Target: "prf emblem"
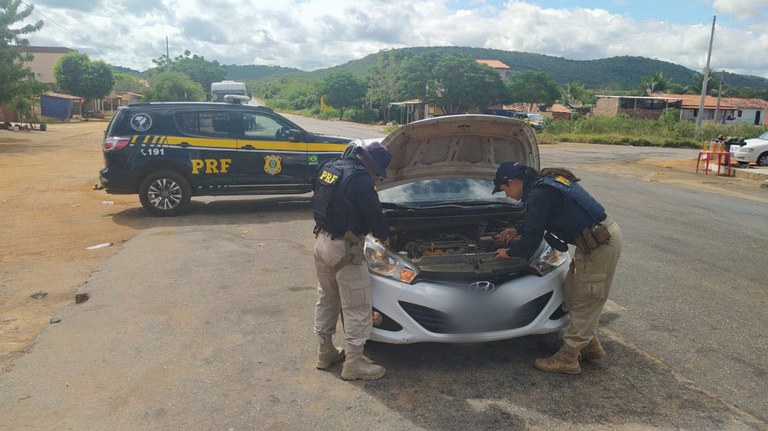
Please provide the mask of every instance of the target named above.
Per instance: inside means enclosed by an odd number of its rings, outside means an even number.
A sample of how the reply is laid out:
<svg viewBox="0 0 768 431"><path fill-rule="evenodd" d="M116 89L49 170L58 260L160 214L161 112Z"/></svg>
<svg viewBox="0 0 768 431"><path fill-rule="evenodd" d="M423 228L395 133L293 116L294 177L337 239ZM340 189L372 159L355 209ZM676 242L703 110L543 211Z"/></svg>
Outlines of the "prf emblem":
<svg viewBox="0 0 768 431"><path fill-rule="evenodd" d="M282 169L281 162L281 157L276 155L268 155L270 156L265 156L265 160L264 171L271 175L275 175L280 173Z"/></svg>
<svg viewBox="0 0 768 431"><path fill-rule="evenodd" d="M557 176L554 180L566 186L570 186L571 182L571 181L566 178L562 176Z"/></svg>
<svg viewBox="0 0 768 431"><path fill-rule="evenodd" d="M320 174L318 178L319 181L327 185L333 185L336 181L338 179L338 175L332 173L326 170L323 170Z"/></svg>

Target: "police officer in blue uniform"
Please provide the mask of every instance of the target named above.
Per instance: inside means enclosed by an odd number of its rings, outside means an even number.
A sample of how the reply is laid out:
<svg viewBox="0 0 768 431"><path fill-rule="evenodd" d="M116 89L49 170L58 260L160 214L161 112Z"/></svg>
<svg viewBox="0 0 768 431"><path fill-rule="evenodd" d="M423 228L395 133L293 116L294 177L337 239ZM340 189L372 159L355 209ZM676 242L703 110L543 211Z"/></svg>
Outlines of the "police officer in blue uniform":
<svg viewBox="0 0 768 431"><path fill-rule="evenodd" d="M513 162L505 162L498 167L494 180L494 193L502 191L510 198L523 201L525 205L525 215L522 227L507 229L500 234L498 239L509 245L496 251L496 259L503 259L515 256L530 258L543 238L557 250L568 251L568 244L575 244L575 253L563 286L563 308L570 314L570 322L563 332L563 347L551 357L537 359L534 364L538 370L578 375L581 371L579 359L595 360L603 358L606 354L597 338L596 330L601 311L609 293L622 245L622 235L618 225L606 213L604 207L579 185L579 180L570 171L560 168L548 168L539 172L533 168Z"/></svg>
<svg viewBox="0 0 768 431"><path fill-rule="evenodd" d="M354 151L337 161L322 166L318 173L312 204L314 214L316 239L314 257L318 281L318 301L315 308L314 331L317 335L320 343L316 365L317 369L327 369L335 363L344 359L341 377L346 380L362 379L367 380L382 378L386 370L363 355L363 349L372 329L371 280L363 255L364 237L369 233L382 242L388 241L388 225L375 189L375 179L386 178L386 169L391 160L391 153L377 141L367 146L357 147ZM335 347L331 340L336 328L339 312L343 313L346 346L346 350Z"/></svg>

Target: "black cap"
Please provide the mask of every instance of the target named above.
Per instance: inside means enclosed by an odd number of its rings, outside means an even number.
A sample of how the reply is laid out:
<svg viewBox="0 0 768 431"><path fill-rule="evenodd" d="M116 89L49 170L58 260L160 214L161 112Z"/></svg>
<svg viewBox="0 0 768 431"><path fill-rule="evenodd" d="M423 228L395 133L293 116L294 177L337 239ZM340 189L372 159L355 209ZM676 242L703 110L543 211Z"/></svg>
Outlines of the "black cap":
<svg viewBox="0 0 768 431"><path fill-rule="evenodd" d="M390 163L392 158L391 154L380 142L374 142L366 146L361 146L359 153L376 173L378 175L383 178L386 178L386 169Z"/></svg>
<svg viewBox="0 0 768 431"><path fill-rule="evenodd" d="M494 186L493 193L501 192L500 185L506 184L508 180L523 177L526 173L526 166L515 162L505 162L498 166L493 182Z"/></svg>

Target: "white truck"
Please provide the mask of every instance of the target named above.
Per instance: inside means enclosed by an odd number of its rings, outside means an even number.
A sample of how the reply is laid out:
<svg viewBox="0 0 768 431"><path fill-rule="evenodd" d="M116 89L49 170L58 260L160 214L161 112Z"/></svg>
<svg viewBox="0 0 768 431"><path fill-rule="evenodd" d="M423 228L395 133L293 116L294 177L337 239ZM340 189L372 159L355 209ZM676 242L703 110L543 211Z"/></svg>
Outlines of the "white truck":
<svg viewBox="0 0 768 431"><path fill-rule="evenodd" d="M215 102L224 101L224 97L227 95L233 95L250 97L245 83L234 81L227 80L219 82L213 82L211 85L211 100Z"/></svg>

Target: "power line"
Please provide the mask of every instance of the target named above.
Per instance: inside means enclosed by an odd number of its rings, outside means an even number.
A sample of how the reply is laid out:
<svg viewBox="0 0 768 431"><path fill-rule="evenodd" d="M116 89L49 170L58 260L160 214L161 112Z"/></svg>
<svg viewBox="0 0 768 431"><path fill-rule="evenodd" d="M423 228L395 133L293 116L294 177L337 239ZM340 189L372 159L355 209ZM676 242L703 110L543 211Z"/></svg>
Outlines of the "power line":
<svg viewBox="0 0 768 431"><path fill-rule="evenodd" d="M72 31L63 25L59 23L48 17L40 12L36 6L29 2L23 2L25 5L33 7L32 11L44 19L44 22L49 22L59 27L68 33L85 42L90 45L108 52L118 53L114 51L109 47L105 45L101 45L92 41L85 37L77 33Z"/></svg>

